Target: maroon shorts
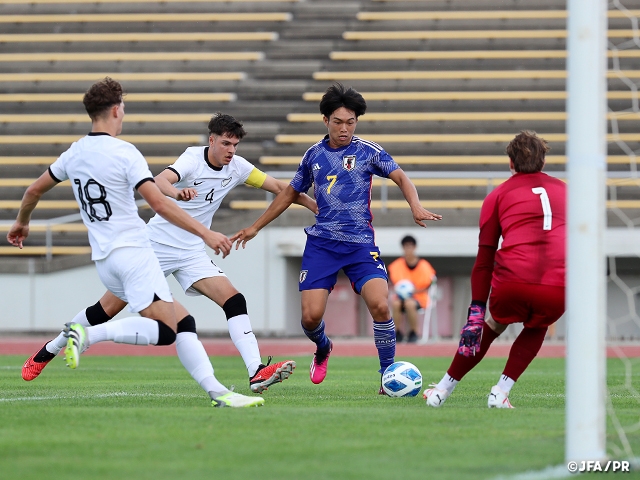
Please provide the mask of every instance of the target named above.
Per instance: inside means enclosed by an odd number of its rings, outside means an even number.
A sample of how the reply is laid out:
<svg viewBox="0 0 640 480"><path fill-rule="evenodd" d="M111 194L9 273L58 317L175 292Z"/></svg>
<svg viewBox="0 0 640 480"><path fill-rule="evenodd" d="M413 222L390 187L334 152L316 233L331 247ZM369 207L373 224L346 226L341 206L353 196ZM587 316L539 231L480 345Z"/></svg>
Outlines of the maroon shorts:
<svg viewBox="0 0 640 480"><path fill-rule="evenodd" d="M514 323L523 323L525 327L536 328L545 328L556 322L565 312L565 287L507 282L499 282L492 289L489 301L489 310L494 320L498 323L506 325Z"/></svg>

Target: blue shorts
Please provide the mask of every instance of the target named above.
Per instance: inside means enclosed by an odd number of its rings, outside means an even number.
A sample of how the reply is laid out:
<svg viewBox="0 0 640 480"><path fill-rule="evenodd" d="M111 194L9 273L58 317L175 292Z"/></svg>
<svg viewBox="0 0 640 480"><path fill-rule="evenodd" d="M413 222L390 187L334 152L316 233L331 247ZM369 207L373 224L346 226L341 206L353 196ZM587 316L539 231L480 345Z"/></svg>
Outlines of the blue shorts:
<svg viewBox="0 0 640 480"><path fill-rule="evenodd" d="M345 242L308 235L303 257L299 280L299 290L326 289L331 292L337 281L338 272L342 269L349 279L355 292L359 294L364 283L373 278L381 278L388 282L386 267L380 256L380 252L377 246L350 242Z"/></svg>

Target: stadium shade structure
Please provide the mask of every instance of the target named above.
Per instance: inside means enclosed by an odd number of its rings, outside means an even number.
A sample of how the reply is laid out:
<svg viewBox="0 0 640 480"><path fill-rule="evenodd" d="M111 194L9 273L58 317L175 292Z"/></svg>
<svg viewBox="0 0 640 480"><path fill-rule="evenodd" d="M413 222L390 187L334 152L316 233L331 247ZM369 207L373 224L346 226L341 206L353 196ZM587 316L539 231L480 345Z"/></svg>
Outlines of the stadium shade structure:
<svg viewBox="0 0 640 480"><path fill-rule="evenodd" d="M606 126L607 8L607 0L568 0L567 85L567 141L568 211L567 226L568 238L567 261L567 322L566 407L565 460L570 461L605 460L605 397L606 393L605 334L606 311L604 238L605 224Z"/></svg>

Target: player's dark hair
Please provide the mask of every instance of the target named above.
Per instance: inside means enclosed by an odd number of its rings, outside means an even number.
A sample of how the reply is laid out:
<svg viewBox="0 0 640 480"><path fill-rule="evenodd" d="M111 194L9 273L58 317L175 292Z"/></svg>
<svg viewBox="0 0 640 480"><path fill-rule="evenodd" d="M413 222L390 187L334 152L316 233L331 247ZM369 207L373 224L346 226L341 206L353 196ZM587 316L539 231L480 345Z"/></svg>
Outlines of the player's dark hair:
<svg viewBox="0 0 640 480"><path fill-rule="evenodd" d="M520 132L508 145L506 149L506 153L512 161L516 172L525 173L534 173L542 171L545 161L545 155L550 149L546 141L534 132L525 130Z"/></svg>
<svg viewBox="0 0 640 480"><path fill-rule="evenodd" d="M328 119L338 109L343 107L354 112L357 118L366 112L367 105L362 95L352 88L345 88L341 83L336 83L327 89L320 102L319 107L321 114Z"/></svg>
<svg viewBox="0 0 640 480"><path fill-rule="evenodd" d="M235 137L241 140L246 135L246 131L244 130L242 122L238 121L232 116L218 112L213 115L208 125L209 135L221 136L226 134L231 137Z"/></svg>
<svg viewBox="0 0 640 480"><path fill-rule="evenodd" d="M121 103L124 95L123 89L120 83L109 77L105 77L104 79L92 85L86 92L83 98L83 103L88 114L93 121L110 108Z"/></svg>
<svg viewBox="0 0 640 480"><path fill-rule="evenodd" d="M401 244L403 247L407 244L412 244L415 246L417 245L417 241L416 240L413 236L409 235L406 236L401 239Z"/></svg>

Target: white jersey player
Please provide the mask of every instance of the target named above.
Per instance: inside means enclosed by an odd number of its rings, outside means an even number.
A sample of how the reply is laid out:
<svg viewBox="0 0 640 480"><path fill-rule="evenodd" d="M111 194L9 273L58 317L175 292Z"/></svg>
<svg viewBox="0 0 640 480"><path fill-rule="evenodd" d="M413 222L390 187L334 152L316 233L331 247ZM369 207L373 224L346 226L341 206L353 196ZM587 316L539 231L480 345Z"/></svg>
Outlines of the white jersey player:
<svg viewBox="0 0 640 480"><path fill-rule="evenodd" d="M205 295L222 307L226 315L230 334L245 363L249 376L250 387L253 392L262 393L271 385L289 377L295 367L295 362L289 360L266 365L262 363L257 341L253 332L244 296L235 289L223 272L207 255L202 239L175 226L157 214L148 222L147 229L152 247L166 276L173 274L187 295ZM175 162L156 177L156 182L161 191L201 224L208 228L223 199L233 188L242 183L276 193L283 189L287 184L266 175L243 158L235 154L238 144L245 134L242 124L229 115L215 114L209 124L209 146L189 147ZM179 356L186 368L200 384L210 361L197 337L195 323L180 322L178 326L177 343ZM127 305L108 291L98 303L80 312L75 318L93 324L106 322ZM28 381L35 378L64 345L64 338L61 334L28 360L23 368L23 378ZM317 207L314 201L305 195L300 197L300 203L314 211ZM35 362L36 357L45 361Z"/></svg>
<svg viewBox="0 0 640 480"><path fill-rule="evenodd" d="M9 242L21 248L28 235L31 215L41 196L61 181L69 179L81 211L82 219L88 230L92 253L101 280L115 298L128 303L132 312L140 313L141 317L130 317L114 322L93 325L89 322L69 323L65 330L66 342L65 355L68 366L75 369L79 364L80 354L92 344L105 341L139 345L168 345L175 342L177 324L196 322L182 306L173 302L168 285L150 244L144 223L138 215L134 197L134 189L138 191L154 210L175 225L197 236L217 252L229 253L231 244L224 235L214 232L192 218L163 195L156 185L144 158L134 146L115 137L121 133L124 114L123 92L119 83L107 77L94 85L86 92L83 102L92 122L92 132L75 143L54 162L46 172L28 188L24 195L16 221L7 235ZM231 392L216 379L212 367L205 387L215 406L259 406L265 401L258 397L247 397Z"/></svg>

